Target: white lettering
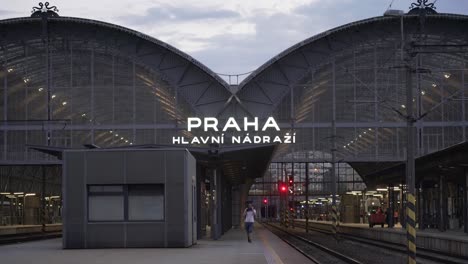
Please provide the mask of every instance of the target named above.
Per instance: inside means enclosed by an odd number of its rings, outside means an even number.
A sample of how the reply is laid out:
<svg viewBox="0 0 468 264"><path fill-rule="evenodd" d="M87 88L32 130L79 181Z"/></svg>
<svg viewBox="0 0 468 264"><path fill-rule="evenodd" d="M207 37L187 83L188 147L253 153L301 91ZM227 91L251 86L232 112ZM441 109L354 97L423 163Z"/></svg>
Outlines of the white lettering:
<svg viewBox="0 0 468 264"><path fill-rule="evenodd" d="M220 142L220 137L219 136L217 137L212 137L211 142L212 144L216 143L219 144Z"/></svg>
<svg viewBox="0 0 468 264"><path fill-rule="evenodd" d="M282 141L280 137L278 136L276 136L273 141L273 143L282 143Z"/></svg>
<svg viewBox="0 0 468 264"><path fill-rule="evenodd" d="M233 144L237 143L240 144L241 143L241 139L240 136L232 136L232 142Z"/></svg>
<svg viewBox="0 0 468 264"><path fill-rule="evenodd" d="M215 131L218 131L217 125L218 127L218 122L217 118L213 117L207 117L205 118L204 119L204 130L205 132L208 131L209 128L211 128Z"/></svg>
<svg viewBox="0 0 468 264"><path fill-rule="evenodd" d="M262 142L262 137L260 136L254 136L254 143L257 144Z"/></svg>
<svg viewBox="0 0 468 264"><path fill-rule="evenodd" d="M248 127L251 126L255 127L254 128L253 132L254 131L258 131L258 117L255 117L253 122L249 122L247 117L244 117L244 131L248 131Z"/></svg>
<svg viewBox="0 0 468 264"><path fill-rule="evenodd" d="M198 138L198 136L197 138L196 136L192 138L191 143L192 144L200 144L200 142Z"/></svg>
<svg viewBox="0 0 468 264"><path fill-rule="evenodd" d="M243 144L247 143L251 144L252 142L250 138L248 133L247 133L242 142Z"/></svg>
<svg viewBox="0 0 468 264"><path fill-rule="evenodd" d="M268 128L274 128L278 131L280 131L280 129L277 124L274 118L273 117L269 117L265 123L262 129L262 131L264 131Z"/></svg>
<svg viewBox="0 0 468 264"><path fill-rule="evenodd" d="M209 140L209 139L208 135L207 137L201 137L201 141L203 144L207 144Z"/></svg>
<svg viewBox="0 0 468 264"><path fill-rule="evenodd" d="M180 137L173 137L172 141L173 143L171 144L180 144Z"/></svg>
<svg viewBox="0 0 468 264"><path fill-rule="evenodd" d="M202 123L200 118L194 117L190 117L187 119L188 127L188 131L192 131L192 128L197 128L201 126L201 122Z"/></svg>
<svg viewBox="0 0 468 264"><path fill-rule="evenodd" d="M232 117L230 117L227 121L222 131L224 132L229 128L234 128L238 131L242 131L241 130L235 119Z"/></svg>

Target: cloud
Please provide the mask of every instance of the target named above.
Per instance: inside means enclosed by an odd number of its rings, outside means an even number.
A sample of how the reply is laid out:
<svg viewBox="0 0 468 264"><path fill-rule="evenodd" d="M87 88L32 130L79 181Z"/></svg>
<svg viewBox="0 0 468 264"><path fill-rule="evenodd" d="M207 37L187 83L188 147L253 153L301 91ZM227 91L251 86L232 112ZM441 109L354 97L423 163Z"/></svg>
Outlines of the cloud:
<svg viewBox="0 0 468 264"><path fill-rule="evenodd" d="M219 20L235 18L240 17L240 14L234 11L221 9L217 10L208 10L204 8L196 7L177 7L165 5L161 5L156 7L152 7L147 10L144 15L135 15L123 16L118 19L125 21L130 24L136 24L138 25L150 23L172 23L192 21L201 20Z"/></svg>
<svg viewBox="0 0 468 264"><path fill-rule="evenodd" d="M10 10L4 10L0 9L0 17L12 17L18 15L18 12Z"/></svg>
<svg viewBox="0 0 468 264"><path fill-rule="evenodd" d="M55 4L60 10L60 16L70 16L87 18L104 21L131 28L166 42L189 54L216 72L227 73L239 73L253 70L287 48L305 39L338 26L358 20L383 14L391 1L387 0L259 0L252 1L242 0L225 0L221 1L205 0L99 0L99 5L93 0L83 0L77 1L65 0ZM25 0L3 2L0 18L10 18L14 16L29 16L31 7L36 4ZM443 0L436 3L439 12L467 12L468 5L460 4L468 0ZM395 0L392 8L408 11L409 0Z"/></svg>
<svg viewBox="0 0 468 264"><path fill-rule="evenodd" d="M204 7L202 0L199 6L187 6L178 8L168 5L153 6L141 15L122 16L117 18L123 24L131 24L135 29L155 37L172 45L193 56L217 72L237 73L250 71L256 68L278 53L299 41L305 38L303 32L304 28L321 28L319 23L315 23L311 26L307 22L307 18L295 12L296 8L301 5L318 3L317 0L267 1L261 0L238 5L239 1L226 1L222 8L216 9Z"/></svg>

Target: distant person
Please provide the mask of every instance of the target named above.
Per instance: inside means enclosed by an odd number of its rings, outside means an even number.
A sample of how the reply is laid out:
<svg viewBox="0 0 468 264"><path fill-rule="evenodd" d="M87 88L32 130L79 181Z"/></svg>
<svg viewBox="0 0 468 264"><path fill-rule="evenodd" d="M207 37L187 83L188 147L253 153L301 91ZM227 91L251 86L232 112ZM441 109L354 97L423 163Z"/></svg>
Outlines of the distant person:
<svg viewBox="0 0 468 264"><path fill-rule="evenodd" d="M256 211L253 207L251 203L249 203L247 208L244 211L244 220L246 232L247 234L248 242L251 243L251 234L253 230L253 227L256 215Z"/></svg>
<svg viewBox="0 0 468 264"><path fill-rule="evenodd" d="M399 215L398 210L395 210L394 213L394 223L397 224L398 223L398 219Z"/></svg>

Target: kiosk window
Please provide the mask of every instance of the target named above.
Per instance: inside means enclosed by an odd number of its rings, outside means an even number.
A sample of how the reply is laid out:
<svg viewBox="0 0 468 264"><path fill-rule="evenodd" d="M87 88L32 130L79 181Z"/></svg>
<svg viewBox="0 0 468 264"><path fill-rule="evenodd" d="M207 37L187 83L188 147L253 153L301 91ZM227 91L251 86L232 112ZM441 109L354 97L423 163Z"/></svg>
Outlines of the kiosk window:
<svg viewBox="0 0 468 264"><path fill-rule="evenodd" d="M149 184L145 185L88 185L88 221L93 222L116 221L157 221L164 220L164 184Z"/></svg>
<svg viewBox="0 0 468 264"><path fill-rule="evenodd" d="M89 221L124 221L124 195L123 186L89 186L88 205L88 215Z"/></svg>
<svg viewBox="0 0 468 264"><path fill-rule="evenodd" d="M128 185L128 219L131 221L160 220L164 220L164 190L163 185Z"/></svg>

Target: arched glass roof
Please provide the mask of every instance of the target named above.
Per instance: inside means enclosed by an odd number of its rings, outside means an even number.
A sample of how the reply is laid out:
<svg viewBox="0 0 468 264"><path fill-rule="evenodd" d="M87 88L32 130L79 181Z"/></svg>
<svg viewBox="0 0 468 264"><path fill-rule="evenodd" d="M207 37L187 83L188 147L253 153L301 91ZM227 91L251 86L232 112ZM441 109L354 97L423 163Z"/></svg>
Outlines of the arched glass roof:
<svg viewBox="0 0 468 264"><path fill-rule="evenodd" d="M7 163L11 161L43 159L42 154L25 149L25 145L43 145L77 147L90 143L102 146L117 146L135 144L170 144L173 135L192 136L184 128L188 116L218 117L221 122L231 116L239 118L258 116L261 120L273 115L283 129L296 132L296 144L279 146L275 160L287 160L328 161L333 139L337 142L338 160L345 162L380 161L398 161L404 159L406 149L405 90L405 71L401 58L401 26L399 17L378 17L356 22L327 31L297 44L273 58L244 80L234 94L230 93L229 85L200 63L177 49L148 36L122 27L101 22L77 18L55 17L48 20L48 43L44 37L41 18L19 18L0 21L0 64L1 97L0 108L2 149L1 160ZM467 16L446 14L426 15L423 25L418 16L404 15L403 36L406 47L411 47L411 63L415 113L422 118L416 123L418 139L417 156L433 152L466 140L466 69L468 37L465 30L468 25ZM332 119L336 123L336 137L331 137ZM46 119L50 105L51 121ZM49 143L47 131L51 131Z"/></svg>
<svg viewBox="0 0 468 264"><path fill-rule="evenodd" d="M405 44L404 57L409 50L412 81L414 110L418 119L416 123L418 140L417 155L422 155L439 150L466 140L466 103L465 99L468 49L467 16L447 14L426 15L424 22L416 15L404 15L402 20L398 17L377 17L355 22L327 31L296 44L273 58L258 69L241 83L236 96L244 109L261 117L273 116L282 123L282 127L295 130L298 144L281 147L275 160L315 160L320 161L327 160L333 144L333 137L337 145L338 159L344 161L396 161L405 159L406 145L406 62L402 60L402 42L401 21L403 21L403 40ZM332 119L336 123L336 136L332 137Z"/></svg>
<svg viewBox="0 0 468 264"><path fill-rule="evenodd" d="M214 116L222 109L231 94L228 84L206 67L188 55L167 44L141 33L115 25L86 19L65 17L52 17L47 19L47 32L41 18L17 18L0 21L0 72L1 88L0 117L2 124L0 135L2 145L2 161L42 159L41 154L24 149L26 144L76 147L91 143L104 146L157 143L170 143L171 135L188 133L179 128L188 116ZM49 143L47 132L51 130Z"/></svg>

